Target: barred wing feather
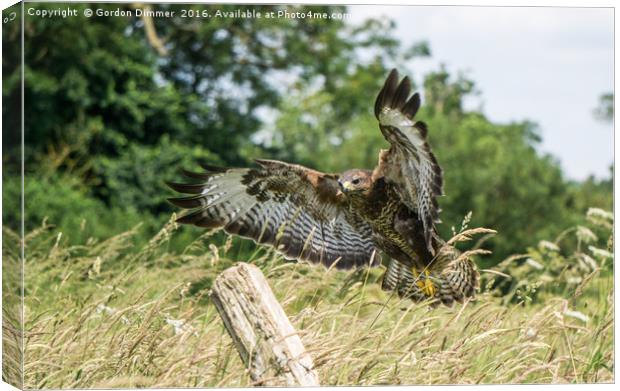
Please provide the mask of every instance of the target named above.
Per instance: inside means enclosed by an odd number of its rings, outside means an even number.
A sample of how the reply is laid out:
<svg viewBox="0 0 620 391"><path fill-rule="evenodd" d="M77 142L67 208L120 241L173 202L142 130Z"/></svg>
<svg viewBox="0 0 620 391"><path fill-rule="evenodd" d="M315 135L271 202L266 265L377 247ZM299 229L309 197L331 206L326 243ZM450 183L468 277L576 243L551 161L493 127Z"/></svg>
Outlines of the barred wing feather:
<svg viewBox="0 0 620 391"><path fill-rule="evenodd" d="M375 170L375 175L384 175L387 181L396 184L401 201L410 209L417 212L423 225L426 244L430 252L434 254L432 239L434 231L434 223L438 221L439 210L436 197L442 195L442 171L427 141L427 127L423 122L413 120L420 106L420 97L416 92L410 99L411 84L407 76L398 84L398 72L394 69L388 77L375 102L375 114L379 122L380 130L391 146L387 152L380 155L379 164Z"/></svg>
<svg viewBox="0 0 620 391"><path fill-rule="evenodd" d="M331 174L325 174L305 167L272 160L257 160L261 168L251 169L220 169L206 166L206 173L184 172L188 176L200 182L191 184L167 183L173 189L191 196L168 199L172 204L191 210L179 218L178 222L210 228L223 228L226 232L253 239L259 243L272 245L288 258L306 260L340 268L350 268L360 266L377 265L380 261L376 255L370 227L348 208L348 204L338 192L337 177Z"/></svg>

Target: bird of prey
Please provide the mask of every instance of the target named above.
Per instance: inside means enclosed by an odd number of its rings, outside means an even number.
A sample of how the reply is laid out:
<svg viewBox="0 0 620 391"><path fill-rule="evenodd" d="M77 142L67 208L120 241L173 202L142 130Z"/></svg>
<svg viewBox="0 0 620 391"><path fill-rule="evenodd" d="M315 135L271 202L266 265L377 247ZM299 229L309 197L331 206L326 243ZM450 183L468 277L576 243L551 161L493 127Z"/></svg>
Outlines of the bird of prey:
<svg viewBox="0 0 620 391"><path fill-rule="evenodd" d="M397 70L392 70L375 100L374 112L381 132L390 145L389 149L380 151L378 165L372 170L352 169L340 174L323 173L303 166L279 161L258 159L256 168L223 168L204 166L205 171L200 173L183 171L194 183L167 183L171 188L188 196L168 199L172 204L191 210L179 218L177 222L209 228L222 228L228 233L250 238L258 243L271 245L289 259L305 260L339 268L348 268L379 265L383 254L388 260L381 287L415 301L428 300L449 305L474 295L479 283L479 275L473 261L468 257L461 257L459 251L444 242L436 232L439 211L437 197L442 195L442 171L427 141L427 126L414 118L421 104L419 93L411 95L411 82L406 76L400 82Z"/></svg>

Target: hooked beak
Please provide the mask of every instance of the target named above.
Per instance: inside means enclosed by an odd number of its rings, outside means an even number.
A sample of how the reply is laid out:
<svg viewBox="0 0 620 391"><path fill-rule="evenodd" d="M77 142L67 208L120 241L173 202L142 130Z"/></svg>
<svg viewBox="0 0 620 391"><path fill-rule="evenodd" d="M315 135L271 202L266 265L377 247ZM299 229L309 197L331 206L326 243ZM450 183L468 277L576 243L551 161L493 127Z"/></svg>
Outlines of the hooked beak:
<svg viewBox="0 0 620 391"><path fill-rule="evenodd" d="M339 180L339 185L342 192L345 193L353 189L353 185L348 181L340 182Z"/></svg>

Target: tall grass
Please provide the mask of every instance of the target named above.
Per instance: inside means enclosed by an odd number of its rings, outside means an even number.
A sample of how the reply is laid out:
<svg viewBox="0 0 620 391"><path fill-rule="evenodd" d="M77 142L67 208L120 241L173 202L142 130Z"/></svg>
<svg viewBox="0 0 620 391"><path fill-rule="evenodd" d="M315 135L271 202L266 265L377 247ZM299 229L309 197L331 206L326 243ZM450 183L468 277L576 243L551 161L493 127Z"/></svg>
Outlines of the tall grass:
<svg viewBox="0 0 620 391"><path fill-rule="evenodd" d="M609 215L603 215L602 220L586 222L592 235L571 231L554 242L540 244L490 270L483 271L482 289L476 300L450 308L415 304L389 296L379 288L381 268L345 272L301 263L288 263L271 251L258 250L250 260L261 268L312 357L322 385L541 383L613 382L613 282L609 249L605 246L611 228ZM131 248L139 227L101 242L90 240L79 246L66 245L61 233L45 225L27 237L25 318L25 388L205 387L250 386L250 379L207 294L217 273L232 265L236 246L230 239L217 247L207 232L180 253L170 252L170 243L179 227L171 221L143 248ZM578 265L584 254L591 258L586 269ZM5 257L14 253L5 239Z"/></svg>

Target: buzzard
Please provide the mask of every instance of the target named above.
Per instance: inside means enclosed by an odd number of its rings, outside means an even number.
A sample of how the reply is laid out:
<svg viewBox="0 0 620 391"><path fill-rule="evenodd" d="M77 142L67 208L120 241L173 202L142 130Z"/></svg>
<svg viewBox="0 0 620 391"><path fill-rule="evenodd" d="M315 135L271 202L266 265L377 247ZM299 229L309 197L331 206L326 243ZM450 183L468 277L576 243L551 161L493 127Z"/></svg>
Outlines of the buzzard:
<svg viewBox="0 0 620 391"><path fill-rule="evenodd" d="M323 173L300 165L271 160L257 159L258 168L224 168L205 166L202 173L183 171L194 183L167 183L171 188L188 196L168 199L173 204L191 211L178 218L178 222L208 228L222 228L228 233L250 238L258 243L272 245L287 258L313 262L344 269L363 266L376 266L381 263L381 253L389 258L382 282L382 289L396 291L399 296L418 301L430 299L448 305L474 295L479 279L475 264L441 239L435 230L439 212L437 197L442 195L442 171L427 141L427 125L414 119L421 103L419 93L411 95L411 81L406 77L399 81L397 70L392 70L375 100L374 112L381 132L391 147L380 152L378 164L373 170L353 169L340 174Z"/></svg>

